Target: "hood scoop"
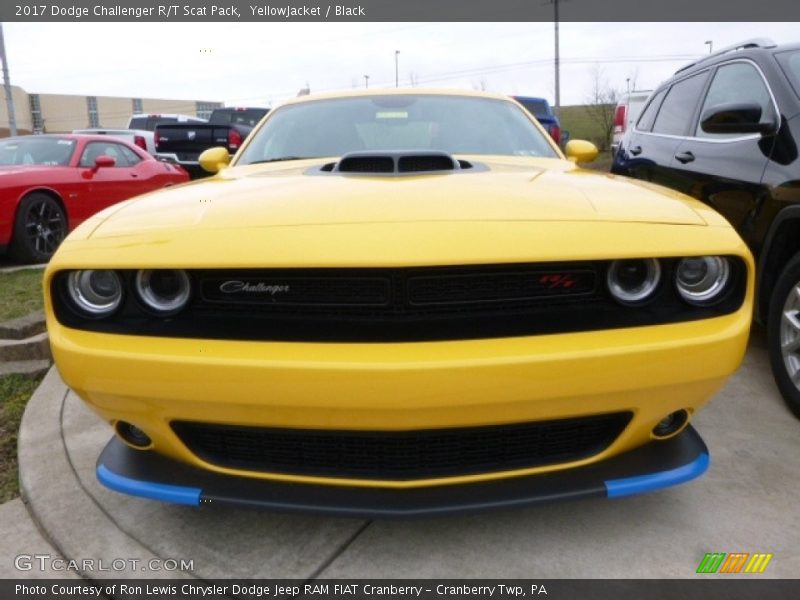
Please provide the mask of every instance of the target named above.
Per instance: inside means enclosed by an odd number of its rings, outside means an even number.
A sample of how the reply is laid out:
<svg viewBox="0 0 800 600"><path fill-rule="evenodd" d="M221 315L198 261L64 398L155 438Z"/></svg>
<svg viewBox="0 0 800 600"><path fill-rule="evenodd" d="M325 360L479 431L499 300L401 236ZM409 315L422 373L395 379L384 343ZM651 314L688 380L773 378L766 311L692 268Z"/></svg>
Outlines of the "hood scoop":
<svg viewBox="0 0 800 600"><path fill-rule="evenodd" d="M447 153L439 151L416 150L396 152L352 152L345 154L337 163L329 163L318 168L319 172L352 174L370 174L391 175L457 172L467 169L474 169L474 165L467 161L457 159Z"/></svg>

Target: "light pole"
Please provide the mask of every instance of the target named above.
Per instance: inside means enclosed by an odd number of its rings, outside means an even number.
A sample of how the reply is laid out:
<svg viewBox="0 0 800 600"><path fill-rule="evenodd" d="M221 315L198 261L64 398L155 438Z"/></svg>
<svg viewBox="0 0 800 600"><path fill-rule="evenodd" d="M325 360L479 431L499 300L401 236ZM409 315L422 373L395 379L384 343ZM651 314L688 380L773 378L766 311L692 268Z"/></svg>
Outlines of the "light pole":
<svg viewBox="0 0 800 600"><path fill-rule="evenodd" d="M703 43L708 46L709 50L709 54L711 54L713 50L713 42L712 40L708 40Z"/></svg>
<svg viewBox="0 0 800 600"><path fill-rule="evenodd" d="M399 56L400 52L399 50L395 50L395 70L396 88L399 87Z"/></svg>
<svg viewBox="0 0 800 600"><path fill-rule="evenodd" d="M2 23L0 23L0 60L2 60L2 71L6 98L9 127L9 132L11 136L17 136L17 130L14 103L10 81L4 42Z"/></svg>
<svg viewBox="0 0 800 600"><path fill-rule="evenodd" d="M559 44L559 13L558 4L559 0L553 0L554 8L555 58L554 64L555 70L555 106L554 108L556 116L560 116L560 67Z"/></svg>
<svg viewBox="0 0 800 600"><path fill-rule="evenodd" d="M367 90L369 86L368 83L370 76L365 74L363 77L364 77L365 81L365 87Z"/></svg>

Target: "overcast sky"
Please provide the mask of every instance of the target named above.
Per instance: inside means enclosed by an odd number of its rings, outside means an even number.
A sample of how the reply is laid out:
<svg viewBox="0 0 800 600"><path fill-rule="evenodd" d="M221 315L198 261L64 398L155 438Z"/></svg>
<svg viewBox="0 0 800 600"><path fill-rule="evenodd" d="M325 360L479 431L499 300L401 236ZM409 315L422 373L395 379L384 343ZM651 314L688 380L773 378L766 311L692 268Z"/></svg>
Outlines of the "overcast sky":
<svg viewBox="0 0 800 600"><path fill-rule="evenodd" d="M552 23L138 23L4 23L4 30L11 82L31 93L48 93L211 100L233 105L275 105L308 84L313 92L364 87L367 74L370 87L395 87L395 50L399 50L399 85L485 89L502 93L554 97L554 27ZM799 23L560 23L562 105L583 104L591 95L596 71L602 84L624 92L628 79L639 89L651 89L682 65L708 52L710 40L715 50L752 37L770 37L779 43L800 41Z"/></svg>

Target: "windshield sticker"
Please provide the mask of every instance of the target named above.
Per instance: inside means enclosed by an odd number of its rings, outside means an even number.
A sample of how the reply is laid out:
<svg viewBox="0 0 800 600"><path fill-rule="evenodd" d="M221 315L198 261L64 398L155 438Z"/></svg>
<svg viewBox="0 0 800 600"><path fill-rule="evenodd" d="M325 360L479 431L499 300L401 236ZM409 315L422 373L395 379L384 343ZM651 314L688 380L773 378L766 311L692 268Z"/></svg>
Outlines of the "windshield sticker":
<svg viewBox="0 0 800 600"><path fill-rule="evenodd" d="M408 111L381 111L376 113L376 119L408 119Z"/></svg>

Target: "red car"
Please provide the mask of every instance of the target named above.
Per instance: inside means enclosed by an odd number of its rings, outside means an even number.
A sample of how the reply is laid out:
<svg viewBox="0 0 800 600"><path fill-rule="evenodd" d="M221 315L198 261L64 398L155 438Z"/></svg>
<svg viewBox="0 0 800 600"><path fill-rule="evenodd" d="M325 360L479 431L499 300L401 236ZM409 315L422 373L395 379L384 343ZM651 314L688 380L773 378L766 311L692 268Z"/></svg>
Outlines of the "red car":
<svg viewBox="0 0 800 600"><path fill-rule="evenodd" d="M6 250L17 260L25 262L47 262L68 232L95 213L113 204L152 190L188 181L190 176L179 166L157 160L139 148L122 140L102 136L65 134L61 135L33 135L0 140L0 253Z"/></svg>

